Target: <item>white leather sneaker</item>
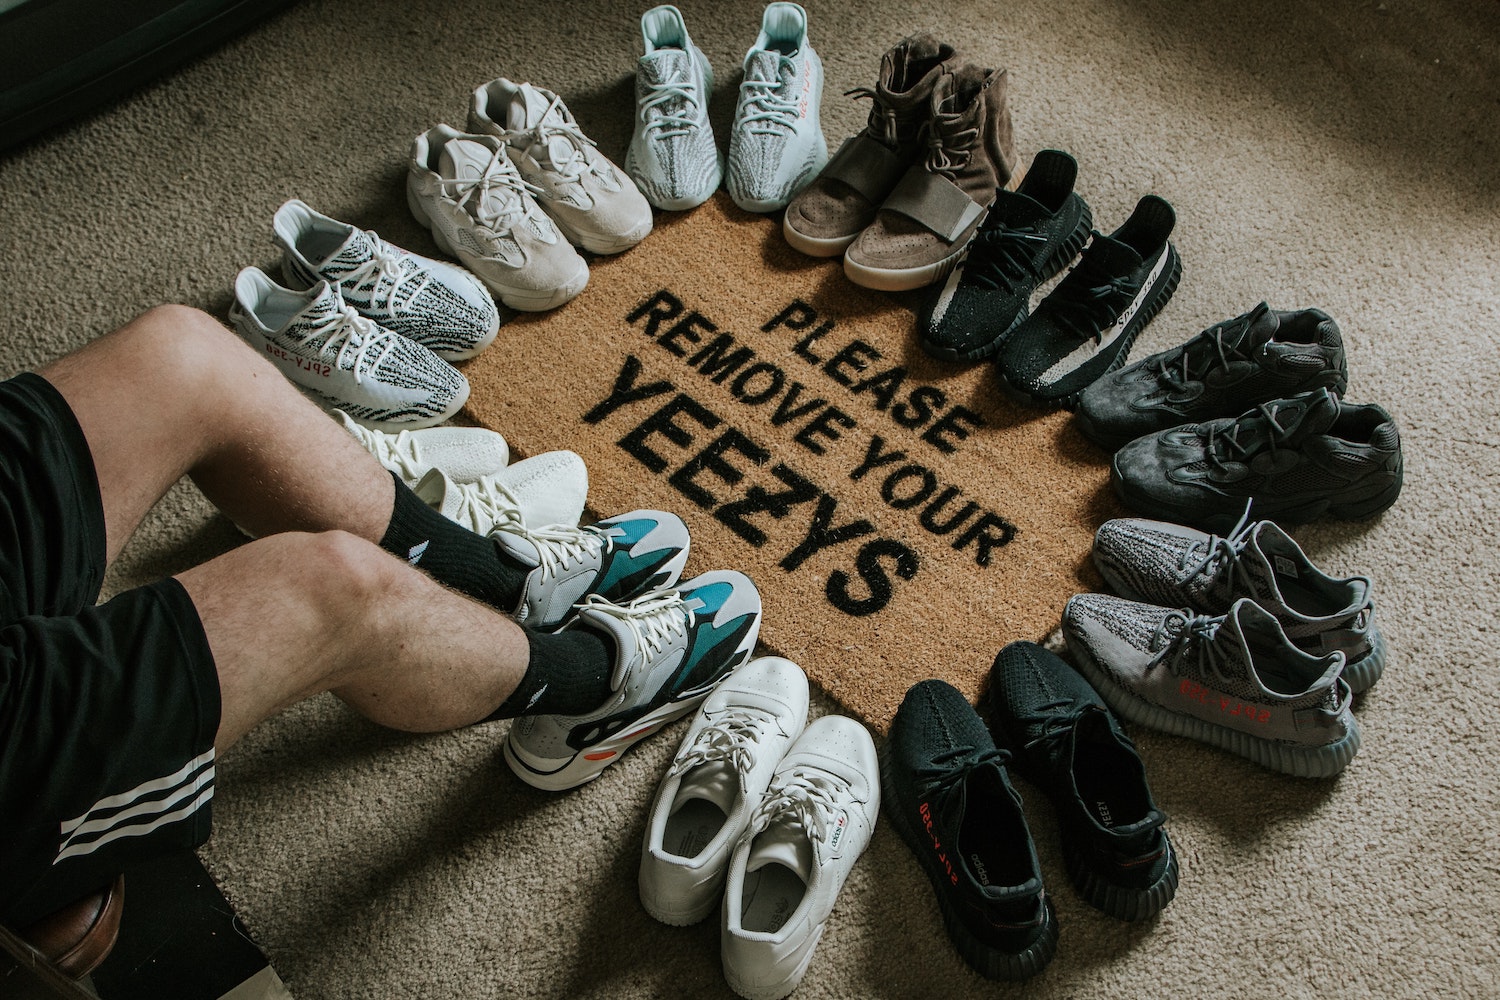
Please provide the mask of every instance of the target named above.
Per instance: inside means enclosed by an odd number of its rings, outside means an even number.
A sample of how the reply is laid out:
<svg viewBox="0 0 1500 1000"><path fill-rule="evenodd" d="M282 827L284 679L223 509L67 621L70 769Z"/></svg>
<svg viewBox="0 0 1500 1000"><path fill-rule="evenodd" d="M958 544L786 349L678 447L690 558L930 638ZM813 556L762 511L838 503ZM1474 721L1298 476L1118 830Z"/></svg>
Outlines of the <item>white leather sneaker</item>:
<svg viewBox="0 0 1500 1000"><path fill-rule="evenodd" d="M784 755L805 727L809 700L807 676L794 662L780 657L760 657L733 671L721 681L697 713L654 800L646 828L639 874L639 895L647 912L665 923L682 926L701 921L719 905L725 872L730 855L750 821Z"/></svg>
<svg viewBox="0 0 1500 1000"><path fill-rule="evenodd" d="M734 850L726 876L721 939L724 974L731 988L749 1000L779 1000L794 991L807 969L837 896L854 864L869 843L879 810L879 765L872 738L862 724L843 716L824 716L808 725L781 763L750 825Z"/></svg>
<svg viewBox="0 0 1500 1000"><path fill-rule="evenodd" d="M588 266L534 200L500 140L494 136L462 133L446 125L439 125L414 138L407 177L408 204L414 216L430 229L438 246L470 269L509 307L524 311L542 311L562 305L583 290L588 280Z"/></svg>
<svg viewBox="0 0 1500 1000"><path fill-rule="evenodd" d="M650 204L630 178L597 149L595 142L584 134L560 96L549 90L500 78L479 87L472 94L468 125L470 132L495 135L505 144L506 152L524 180L531 186L539 205L573 244L595 254L615 254L631 248L652 232L653 218Z"/></svg>

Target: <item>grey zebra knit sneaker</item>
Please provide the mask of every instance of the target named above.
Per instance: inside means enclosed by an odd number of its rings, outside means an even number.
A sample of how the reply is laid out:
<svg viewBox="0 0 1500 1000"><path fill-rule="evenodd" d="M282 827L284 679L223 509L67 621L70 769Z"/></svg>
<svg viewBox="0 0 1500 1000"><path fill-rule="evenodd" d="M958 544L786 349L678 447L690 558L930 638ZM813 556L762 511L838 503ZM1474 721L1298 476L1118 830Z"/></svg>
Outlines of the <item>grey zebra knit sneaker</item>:
<svg viewBox="0 0 1500 1000"><path fill-rule="evenodd" d="M372 231L362 230L317 212L298 199L290 199L276 211L273 221L274 240L282 250L282 273L289 287L298 290L310 288L321 279L337 286L344 303L393 332L422 344L446 360L462 360L475 356L492 343L502 322L491 294L475 276L459 268L411 253L384 241Z"/></svg>
<svg viewBox="0 0 1500 1000"><path fill-rule="evenodd" d="M1225 616L1195 616L1187 611L1138 603L1107 595L1083 594L1070 599L1063 614L1063 633L1079 669L1114 711L1132 722L1218 746L1277 771L1304 777L1330 777L1344 769L1359 747L1361 733L1350 711L1351 693L1341 677L1345 657L1338 651L1316 658L1292 646L1274 616L1246 598L1235 602Z"/></svg>
<svg viewBox="0 0 1500 1000"><path fill-rule="evenodd" d="M1277 618L1289 639L1302 651L1318 657L1339 649L1346 657L1345 680L1355 694L1368 689L1382 674L1387 658L1387 644L1375 624L1371 580L1367 577L1335 578L1317 569L1292 537L1272 521L1242 522L1225 537L1159 521L1124 518L1107 521L1095 534L1093 560L1112 589L1128 599L1173 607L1188 607L1206 614L1225 614L1239 597L1248 597Z"/></svg>
<svg viewBox="0 0 1500 1000"><path fill-rule="evenodd" d="M445 421L467 402L470 387L463 375L425 346L396 334L359 314L341 299L337 287L321 280L305 292L283 288L257 268L248 266L238 274L230 319L240 334L296 385L327 408L338 408L365 426L392 431L428 427Z"/></svg>
<svg viewBox="0 0 1500 1000"><path fill-rule="evenodd" d="M724 157L717 150L707 109L714 78L708 59L692 41L680 11L673 5L659 5L644 13L640 21L644 50L636 70L636 120L624 167L651 204L663 210L677 211L692 208L706 201L719 187L724 171Z"/></svg>

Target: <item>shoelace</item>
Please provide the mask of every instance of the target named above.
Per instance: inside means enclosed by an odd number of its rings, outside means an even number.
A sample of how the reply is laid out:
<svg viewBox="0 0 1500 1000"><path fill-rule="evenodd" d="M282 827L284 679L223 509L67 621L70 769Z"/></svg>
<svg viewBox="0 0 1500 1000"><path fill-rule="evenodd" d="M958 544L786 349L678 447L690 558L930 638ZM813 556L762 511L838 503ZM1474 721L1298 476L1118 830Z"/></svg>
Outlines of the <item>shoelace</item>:
<svg viewBox="0 0 1500 1000"><path fill-rule="evenodd" d="M743 97L744 115L740 120L748 133L766 135L788 134L794 129L798 106L796 102L785 98L779 93L783 85L779 78L765 79L759 76L751 77L747 76L742 82L740 87Z"/></svg>
<svg viewBox="0 0 1500 1000"><path fill-rule="evenodd" d="M789 774L781 775L772 783L757 809L750 825L751 836L758 835L775 822L789 816L816 841L826 840L837 807L836 798L847 793L849 786L843 780L825 772L813 772L795 767Z"/></svg>
<svg viewBox="0 0 1500 1000"><path fill-rule="evenodd" d="M1064 280L1068 290L1054 299L1054 315L1061 325L1081 340L1102 341L1104 332L1113 325L1123 308L1134 297L1129 277L1111 275L1086 255Z"/></svg>
<svg viewBox="0 0 1500 1000"><path fill-rule="evenodd" d="M372 231L363 231L371 250L371 258L342 277L342 281L352 281L357 288L369 287L370 309L384 309L385 315L394 318L397 313L409 307L427 287L431 279L414 265L406 264L401 253L386 243ZM408 290L403 301L398 294L404 286Z"/></svg>
<svg viewBox="0 0 1500 1000"><path fill-rule="evenodd" d="M337 368L354 372L356 384L362 383L365 374L379 367L395 347L395 334L366 318L361 316L350 306L342 305L336 310L330 309L321 317L310 322L300 334L295 334L299 343L304 345L321 338L323 342L318 352L325 356L332 354Z"/></svg>
<svg viewBox="0 0 1500 1000"><path fill-rule="evenodd" d="M686 72L680 68L675 68L671 76L658 83L647 83L653 94L641 103L640 115L648 131L655 133L655 138L661 139L688 134L697 126L696 115L701 102L697 89L688 78ZM647 111L653 108L659 109L659 115L654 119L647 116Z"/></svg>
<svg viewBox="0 0 1500 1000"><path fill-rule="evenodd" d="M962 119L960 114L938 112L924 127L927 145L926 167L929 172L942 174L954 181L956 172L968 164L972 154L972 148L979 135L979 128L975 126L959 129L951 127Z"/></svg>
<svg viewBox="0 0 1500 1000"><path fill-rule="evenodd" d="M1208 676L1223 685L1229 685L1237 680L1223 669L1225 659L1214 640L1226 616L1193 615L1181 610L1174 610L1165 616L1154 631L1151 642L1151 650L1167 649L1166 655L1157 663L1164 663L1174 675L1182 676L1192 672L1200 676Z"/></svg>
<svg viewBox="0 0 1500 1000"><path fill-rule="evenodd" d="M492 476L484 476L474 483L458 485L461 499L459 507L450 517L480 534L489 535L499 532L520 536L532 542L538 554L541 579L546 582L586 559L595 559L610 540L604 532L591 526L582 528L564 524L529 526L524 521L519 501L507 487Z"/></svg>
<svg viewBox="0 0 1500 1000"><path fill-rule="evenodd" d="M362 426L351 419L346 425L362 446L373 455L386 468L395 467L402 478L409 481L418 478L428 467L422 460L420 446L409 430L403 430L394 435Z"/></svg>
<svg viewBox="0 0 1500 1000"><path fill-rule="evenodd" d="M645 659L661 654L675 637L686 637L689 616L686 612L686 602L677 590L663 590L639 597L626 604L617 604L597 594L590 594L576 605L580 610L587 609L619 620L627 626L635 643ZM613 686L618 688L621 678L615 677Z"/></svg>
<svg viewBox="0 0 1500 1000"><path fill-rule="evenodd" d="M704 764L723 761L736 769L742 781L754 764L755 744L759 743L763 731L776 724L774 717L763 711L745 706L731 706L719 719L700 730L693 744L675 759L669 771L669 777L679 775Z"/></svg>
<svg viewBox="0 0 1500 1000"><path fill-rule="evenodd" d="M1274 458L1279 448L1289 437L1291 429L1282 426L1276 419L1281 407L1281 401L1258 404L1254 411L1234 421L1226 428L1211 427L1204 440L1206 458L1214 467L1222 470L1230 460L1242 461L1264 449ZM1262 426L1267 432L1262 443L1240 441L1240 435Z"/></svg>
<svg viewBox="0 0 1500 1000"><path fill-rule="evenodd" d="M493 150L487 163L477 178L440 178L440 188L482 226L500 234L506 234L531 217L534 210L527 204L526 193L536 194L539 190L523 180L505 157L503 150ZM491 201L499 202L497 207L491 208ZM489 198L492 193L498 194L497 200Z"/></svg>
<svg viewBox="0 0 1500 1000"><path fill-rule="evenodd" d="M873 131L879 133L878 137L882 143L893 149L897 147L899 140L898 120L895 111L884 102L875 88L867 87L856 87L845 92L844 96L858 99L869 98L872 102L872 107L867 120L868 127Z"/></svg>
<svg viewBox="0 0 1500 1000"><path fill-rule="evenodd" d="M544 162L565 181L577 182L586 174L592 174L602 179L612 179L601 160L592 162L587 155L587 148L597 146L561 108L563 100L559 97L554 97L534 128L506 131L502 138L507 143L517 145L540 162ZM551 141L555 138L564 139L563 143L556 145Z"/></svg>
<svg viewBox="0 0 1500 1000"><path fill-rule="evenodd" d="M988 229L982 228L970 247L964 271L964 283L971 286L1008 291L1017 287L1039 283L1039 277L1033 264L1035 253L1034 244L1046 244L1047 237L1039 233L1034 226L1011 227L1003 225Z"/></svg>
<svg viewBox="0 0 1500 1000"><path fill-rule="evenodd" d="M1149 361L1146 368L1171 389L1182 391L1190 382L1199 381L1216 368L1228 368L1234 359L1249 360L1250 354L1238 345L1245 343L1244 331L1249 325L1249 318L1240 317L1209 328L1182 346L1179 351ZM1228 346L1225 342L1226 334L1238 338L1236 346Z"/></svg>
<svg viewBox="0 0 1500 1000"><path fill-rule="evenodd" d="M1190 547L1183 554L1178 567L1189 581L1205 572L1216 573L1220 564L1226 567L1229 578L1221 582L1227 585L1230 592L1240 594L1256 594L1257 590L1249 571L1239 561L1258 522L1249 521L1252 501L1247 501L1243 515L1226 536L1212 535L1205 541ZM1202 556L1195 562L1189 563L1201 550Z"/></svg>
<svg viewBox="0 0 1500 1000"><path fill-rule="evenodd" d="M926 798L942 798L974 768L994 762L1002 766L1012 759L1007 751L994 747L981 750L975 747L960 745L935 755L929 764L918 768L915 773L922 796Z"/></svg>

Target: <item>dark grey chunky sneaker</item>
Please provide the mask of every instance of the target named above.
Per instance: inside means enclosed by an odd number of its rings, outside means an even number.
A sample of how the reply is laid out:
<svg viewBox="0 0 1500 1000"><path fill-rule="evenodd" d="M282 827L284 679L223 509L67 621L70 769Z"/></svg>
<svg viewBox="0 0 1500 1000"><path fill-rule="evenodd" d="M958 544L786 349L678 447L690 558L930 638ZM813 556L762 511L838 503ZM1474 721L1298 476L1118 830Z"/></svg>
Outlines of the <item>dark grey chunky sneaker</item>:
<svg viewBox="0 0 1500 1000"><path fill-rule="evenodd" d="M1326 516L1341 519L1369 518L1389 508L1399 496L1403 480L1403 461L1399 433L1390 415L1378 405L1345 403L1326 389L1262 405L1237 418L1226 418L1183 426L1134 440L1114 454L1111 479L1119 497L1129 508L1150 517L1220 532L1229 530L1251 505L1254 516L1284 523L1302 523Z"/></svg>
<svg viewBox="0 0 1500 1000"><path fill-rule="evenodd" d="M959 691L939 679L916 683L906 694L880 752L884 810L931 880L948 934L965 961L989 979L1025 980L1045 967L1056 951L1057 926L1052 904L1045 891L1035 847L1023 814L1021 798L1009 781L1005 767L1009 755L998 749L979 716Z"/></svg>
<svg viewBox="0 0 1500 1000"><path fill-rule="evenodd" d="M1355 694L1366 690L1381 676L1387 660L1387 645L1375 623L1371 580L1363 575L1337 579L1315 566L1293 538L1272 521L1243 522L1225 536L1204 533L1189 527L1144 519L1123 518L1108 521L1095 533L1093 560L1111 588L1128 599L1172 607L1188 607L1206 614L1225 614L1237 599L1246 596L1277 617L1289 639L1305 652L1318 657L1339 649L1347 658L1343 678Z"/></svg>
<svg viewBox="0 0 1500 1000"><path fill-rule="evenodd" d="M1084 900L1113 917L1128 920L1146 919L1160 911L1175 895L1179 875L1178 862L1146 780L1144 765L1134 746L1094 689L1060 657L1031 642L1013 642L999 651L990 674L988 694L996 742L1012 752L1023 775L1050 796L1056 808L1068 873Z"/></svg>
<svg viewBox="0 0 1500 1000"><path fill-rule="evenodd" d="M1246 313L1212 326L1180 346L1146 358L1103 377L1083 391L1078 405L1077 424L1086 437L1112 451L1143 435L1209 419L1237 416L1255 405L1325 387L1343 394L1348 384L1347 359L1338 325L1322 310L1272 311L1265 302Z"/></svg>
<svg viewBox="0 0 1500 1000"><path fill-rule="evenodd" d="M1286 637L1275 617L1248 599L1239 599L1225 616L1195 616L1186 610L1157 607L1099 593L1072 597L1064 611L1063 632L1079 670L1112 708L1129 721L1220 747L1275 770L1303 777L1329 777L1343 770L1359 748L1360 732L1350 711L1351 693L1341 677L1345 659L1340 651L1314 658L1295 647Z"/></svg>
<svg viewBox="0 0 1500 1000"><path fill-rule="evenodd" d="M1076 267L1044 298L1034 313L1013 332L997 356L1001 379L1012 392L1034 403L1072 407L1088 385L1124 364L1135 338L1172 297L1181 275L1181 259L1169 239L1175 223L1175 212L1165 200L1150 194L1139 201L1128 220L1110 235L1096 233Z"/></svg>
<svg viewBox="0 0 1500 1000"><path fill-rule="evenodd" d="M1049 149L1038 152L1016 192L1001 190L958 266L943 284L927 295L918 313L917 326L925 352L946 360L987 358L1000 348L1006 336L1028 316L1030 294L1075 259L1091 235L1092 219L1089 207L1074 190L1078 164L1068 153Z"/></svg>

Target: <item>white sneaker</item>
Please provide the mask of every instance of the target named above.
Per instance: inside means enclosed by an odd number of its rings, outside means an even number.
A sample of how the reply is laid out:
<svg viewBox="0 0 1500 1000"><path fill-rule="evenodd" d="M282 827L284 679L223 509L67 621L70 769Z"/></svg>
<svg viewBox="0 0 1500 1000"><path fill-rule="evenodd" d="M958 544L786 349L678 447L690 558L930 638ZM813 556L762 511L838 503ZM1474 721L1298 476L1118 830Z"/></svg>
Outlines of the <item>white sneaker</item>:
<svg viewBox="0 0 1500 1000"><path fill-rule="evenodd" d="M523 179L534 189L538 203L571 242L594 254L614 254L631 248L651 233L653 222L651 207L634 183L585 136L561 98L551 91L500 78L473 91L468 122L470 132L496 135Z"/></svg>
<svg viewBox="0 0 1500 1000"><path fill-rule="evenodd" d="M407 179L408 204L414 216L431 230L436 244L476 274L508 307L524 311L541 311L560 306L580 293L589 280L587 265L536 202L497 137L462 133L446 125L439 125L414 138Z"/></svg>
<svg viewBox="0 0 1500 1000"><path fill-rule="evenodd" d="M404 430L394 434L365 427L341 410L334 409L333 414L350 434L386 468L412 487L434 468L440 469L456 482L473 482L486 475L495 475L507 467L509 455L507 442L499 433L480 427L452 426L436 427L414 431Z"/></svg>
<svg viewBox="0 0 1500 1000"><path fill-rule="evenodd" d="M527 784L550 790L571 788L593 779L634 745L699 706L720 679L750 657L758 636L762 600L750 579L735 571L711 571L683 583L676 589L655 592L626 603L615 603L592 594L565 628L586 628L607 635L615 651L610 697L600 708L582 715L522 716L511 726L503 749L508 764Z"/></svg>
<svg viewBox="0 0 1500 1000"><path fill-rule="evenodd" d="M543 482L543 477L531 476L521 479L522 489L513 488L512 475L523 463L470 482L459 482L440 469L430 469L412 488L420 499L447 518L478 534L489 536L513 524L557 526L575 529L582 514L586 498L586 477L570 476L568 468L558 468L550 483ZM560 454L577 456L569 451Z"/></svg>
<svg viewBox="0 0 1500 1000"><path fill-rule="evenodd" d="M448 361L474 357L493 342L500 325L499 312L488 290L472 275L461 269L411 253L384 241L372 231L361 230L314 211L298 199L290 199L276 211L273 221L274 240L282 249L282 272L290 288L305 289L322 279L337 286L346 303L388 329L423 344Z"/></svg>
<svg viewBox="0 0 1500 1000"><path fill-rule="evenodd" d="M680 12L672 5L661 5L642 14L641 25L645 54L638 60L636 82L637 118L624 167L650 203L663 210L685 210L705 202L721 184L724 161L715 144L707 108L714 78L708 59L692 42Z"/></svg>
<svg viewBox="0 0 1500 1000"><path fill-rule="evenodd" d="M807 39L807 12L797 3L775 2L766 8L760 33L744 59L744 74L730 138L727 187L736 205L749 212L768 212L784 208L802 188L814 180L828 160L827 146L820 124L820 107L823 84L823 64Z"/></svg>
<svg viewBox="0 0 1500 1000"><path fill-rule="evenodd" d="M694 719L658 792L649 814L639 870L639 896L648 913L665 923L681 926L699 922L719 905L725 872L731 852L750 822L782 758L805 727L809 700L807 676L794 662L780 657L760 657L733 671L714 689Z"/></svg>
<svg viewBox="0 0 1500 1000"><path fill-rule="evenodd" d="M778 1000L794 991L806 970L838 894L853 865L869 843L879 809L879 767L874 743L863 725L843 716L823 716L810 724L783 759L749 829L736 845L726 876L721 945L724 973L731 988L750 1000Z"/></svg>
<svg viewBox="0 0 1500 1000"><path fill-rule="evenodd" d="M517 622L546 630L563 622L578 602L593 594L614 602L627 602L647 592L676 584L688 556L689 536L686 526L675 514L650 510L633 511L578 528L575 520L546 520L558 512L516 495L498 476L484 478L473 484L458 484L434 470L413 489L417 496L448 518L494 540L502 554L529 571L513 616Z"/></svg>
<svg viewBox="0 0 1500 1000"><path fill-rule="evenodd" d="M470 392L466 377L423 345L399 336L361 315L343 302L336 287L321 280L305 292L283 288L256 267L247 267L238 274L229 318L242 336L305 392L328 408L339 408L366 426L393 431L426 427L445 421L464 405Z"/></svg>

